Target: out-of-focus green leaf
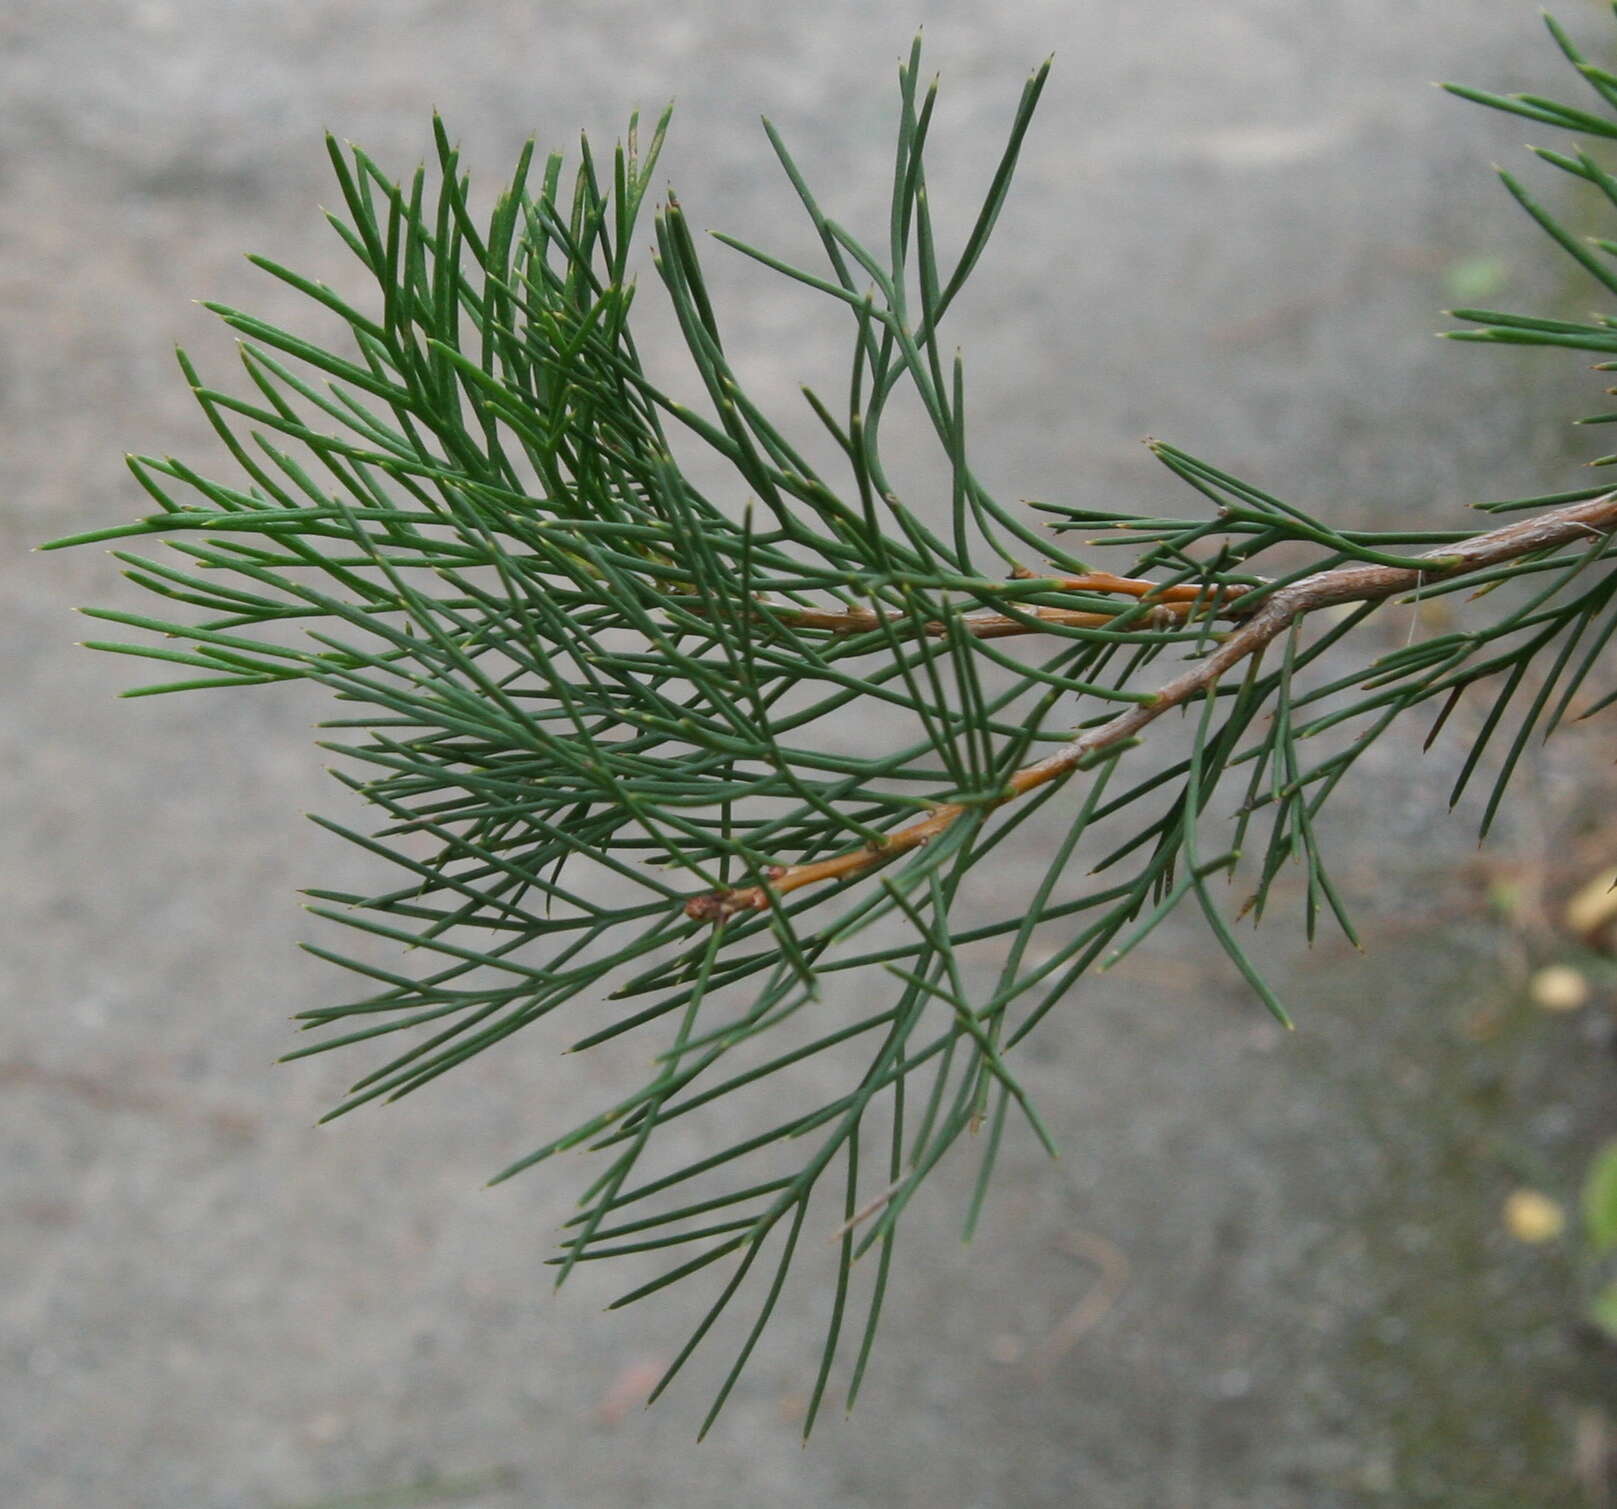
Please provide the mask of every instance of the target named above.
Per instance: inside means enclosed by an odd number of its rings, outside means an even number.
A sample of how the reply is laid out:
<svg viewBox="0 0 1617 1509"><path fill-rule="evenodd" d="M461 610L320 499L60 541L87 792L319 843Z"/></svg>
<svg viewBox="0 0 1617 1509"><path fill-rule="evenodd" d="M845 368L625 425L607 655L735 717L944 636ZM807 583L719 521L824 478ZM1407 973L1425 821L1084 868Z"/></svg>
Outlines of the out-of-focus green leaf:
<svg viewBox="0 0 1617 1509"><path fill-rule="evenodd" d="M1603 1255L1617 1248L1617 1138L1606 1144L1595 1157L1585 1178L1582 1195L1582 1206L1586 1237L1594 1252Z"/></svg>

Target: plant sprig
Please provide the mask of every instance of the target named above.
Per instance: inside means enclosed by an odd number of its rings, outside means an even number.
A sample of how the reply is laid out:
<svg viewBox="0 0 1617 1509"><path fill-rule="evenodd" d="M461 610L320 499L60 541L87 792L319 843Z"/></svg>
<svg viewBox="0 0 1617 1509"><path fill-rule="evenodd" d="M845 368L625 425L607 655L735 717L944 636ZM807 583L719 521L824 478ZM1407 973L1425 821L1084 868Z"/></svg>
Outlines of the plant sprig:
<svg viewBox="0 0 1617 1509"><path fill-rule="evenodd" d="M1322 914L1353 927L1324 861L1316 820L1338 782L1402 711L1498 688L1453 794L1470 783L1496 733L1515 727L1482 818L1486 830L1532 734L1609 704L1578 697L1617 626L1616 495L1597 488L1488 506L1537 512L1493 530L1344 531L1168 444L1151 448L1208 506L1191 520L1035 504L1047 520L999 502L971 463L964 360L941 330L995 231L1049 65L1032 73L965 241L947 253L932 223L925 168L938 84L921 85L919 44L900 69L898 139L885 245L863 243L832 217L772 126L766 134L817 235L825 264L806 268L724 234L718 241L830 300L849 324L849 383L837 398L807 392L798 422L767 414L732 367L696 240L673 193L653 213L654 265L704 392L691 404L658 384L631 336L633 248L669 117L641 148L635 120L609 162L522 153L511 183L481 220L448 132L435 120L436 173L396 183L360 150L328 143L345 213L329 217L369 284L352 298L260 257L253 261L348 326L341 351L225 306L209 305L240 336L247 397L206 383L182 352L180 367L239 474L217 481L170 457L129 458L156 513L54 543L162 539L168 558L116 551L129 577L185 614L87 613L149 637L94 645L182 668L128 695L306 680L332 692L337 778L375 812L371 831L315 820L400 872L374 894L311 890L314 914L367 937L351 951L309 947L362 981L354 999L298 1014L313 1040L288 1058L374 1041L385 1052L326 1119L409 1094L534 1023L565 1015L579 1051L634 1033L655 1053L647 1079L505 1168L497 1181L579 1147L600 1164L562 1241L557 1267L651 1254L669 1265L618 1300L624 1306L709 1271L719 1291L658 1393L756 1274L763 1293L703 1429L728 1399L780 1297L816 1196L828 1187L836 1275L805 1429L817 1419L839 1356L852 1350L850 1405L865 1376L904 1211L924 1180L964 1142L980 1150L966 1228L977 1228L1009 1122L1055 1147L1016 1071L1017 1046L1084 975L1123 955L1188 899L1272 1013L1288 1018L1234 930L1299 865L1309 934ZM1383 602L1514 584L1493 620L1355 659L1356 632ZM920 406L949 470L949 500L909 498L883 445L884 421L902 389ZM1617 351L1617 327L1458 310L1482 326L1464 338ZM1545 123L1617 136L1617 87L1555 32L1608 113L1457 90ZM1035 819L1058 837L1036 879L995 886L1002 912L985 922L969 886ZM1133 770L1125 757L1172 707L1188 709L1186 748ZM1609 243L1588 250L1507 178L1519 202L1610 292ZM708 497L678 460L675 436L728 462L734 491ZM1062 546L1073 531L1134 553L1128 573L1103 572ZM690 1115L710 1128L695 1160L668 1167L664 1129ZM824 476L792 434L804 420L828 434L842 470ZM1208 881L1239 866L1253 853L1246 904L1229 914ZM847 1074L823 1099L789 1071L814 1058ZM1592 157L1544 158L1617 198L1617 184ZM874 1248L874 1270L853 1340L856 1260ZM737 1134L734 1106L762 1096L772 1120ZM1227 834L1213 842L1209 806L1234 795ZM1313 613L1349 608L1321 632Z"/></svg>

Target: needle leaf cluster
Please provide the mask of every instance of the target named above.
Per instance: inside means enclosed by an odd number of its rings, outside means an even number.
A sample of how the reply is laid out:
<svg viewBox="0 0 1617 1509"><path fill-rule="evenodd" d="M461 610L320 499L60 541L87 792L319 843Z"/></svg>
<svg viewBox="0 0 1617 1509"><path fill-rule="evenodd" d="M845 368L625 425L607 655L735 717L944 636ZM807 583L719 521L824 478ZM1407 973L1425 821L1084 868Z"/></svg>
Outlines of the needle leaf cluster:
<svg viewBox="0 0 1617 1509"><path fill-rule="evenodd" d="M652 1062L644 1078L509 1164L500 1180L579 1148L597 1161L555 1263L658 1261L618 1304L706 1278L711 1296L665 1385L743 1293L751 1298L707 1425L733 1390L805 1245L835 1248L824 1339L806 1417L811 1429L840 1361L850 1403L865 1374L906 1206L951 1151L976 1159L964 1225L976 1228L1011 1123L1055 1149L1017 1069L1017 1048L1083 977L1129 951L1178 905L1192 903L1270 1012L1287 1017L1236 930L1298 874L1306 925L1353 926L1318 839L1320 808L1399 714L1479 692L1492 699L1453 793L1491 769L1486 830L1531 739L1612 701L1581 692L1617 626L1611 535L1597 530L1485 569L1468 569L1475 529L1342 530L1166 443L1151 450L1199 496L1186 519L999 501L973 467L964 361L943 330L998 225L1049 64L1030 75L963 241L947 249L933 221L925 166L939 92L922 81L918 45L901 68L896 151L885 235L860 241L833 216L772 126L765 132L821 250L812 267L722 234L717 241L821 296L848 333L848 381L787 416L768 414L732 366L700 246L672 192L651 210L652 264L700 384L693 399L666 390L632 336L635 256L669 116L610 155L537 160L530 144L491 210L482 211L441 121L434 168L397 183L361 150L327 143L342 205L330 224L360 266L352 294L253 258L347 328L335 344L212 304L239 337L244 386L233 392L179 363L233 470L220 481L171 456L129 458L151 512L56 544L112 541L129 577L168 605L161 615L85 610L135 638L95 646L159 662L164 678L129 695L306 680L335 697L325 744L370 824L315 820L388 866L392 879L366 894L314 889L312 911L356 940L310 947L357 980L353 998L299 1013L311 1041L288 1058L343 1048L379 1054L330 1116L408 1095L535 1024L564 1022L576 1052L629 1036ZM1219 650L1320 573L1358 571L1373 583L1414 572L1421 598L1507 586L1487 620L1378 654L1356 633L1389 597L1367 591L1321 627L1300 615L1224 669ZM1617 317L1581 324L1463 309L1464 338L1617 352ZM1617 83L1554 32L1599 109L1456 92L1591 137L1617 137ZM884 448L884 420L901 400L925 416L948 477L948 497L909 497ZM1578 240L1507 176L1514 196L1607 292L1617 292L1617 242ZM1169 676L1212 665L1175 718L1132 759ZM1539 155L1617 201L1617 181L1583 150ZM723 465L728 485L704 493L679 457L695 448ZM1600 487L1490 505L1497 512L1552 508L1603 496ZM1074 540L1130 560L1121 578L1068 549ZM1245 905L1212 881L1240 867Z"/></svg>

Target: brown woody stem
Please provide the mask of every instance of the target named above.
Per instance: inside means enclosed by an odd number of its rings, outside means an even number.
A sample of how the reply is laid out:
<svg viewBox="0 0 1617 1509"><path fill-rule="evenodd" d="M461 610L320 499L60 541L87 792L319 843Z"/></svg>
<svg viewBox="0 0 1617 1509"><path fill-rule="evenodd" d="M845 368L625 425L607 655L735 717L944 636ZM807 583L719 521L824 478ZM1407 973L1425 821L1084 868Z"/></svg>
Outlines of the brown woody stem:
<svg viewBox="0 0 1617 1509"><path fill-rule="evenodd" d="M1203 616L1224 616L1214 603L1243 595L1247 588L1231 587L1212 592L1192 584L1169 585L1097 571L1080 576L1048 579L1050 590L1125 595L1152 602L1150 612L1131 619L1131 626L1156 629ZM1041 626L1105 627L1115 621L1117 614L1046 606L1029 606L1019 618L993 613L964 614L958 621L968 635L979 638L1002 638L1041 632ZM818 629L844 634L871 631L887 622L902 632L910 623L903 615L862 608L834 611L759 604L757 616L794 628ZM948 631L947 624L933 619L921 627L926 636L943 637ZM1024 580L1034 576L1023 572Z"/></svg>
<svg viewBox="0 0 1617 1509"><path fill-rule="evenodd" d="M1617 492L1600 498L1549 511L1421 556L1432 564L1420 570L1376 565L1348 566L1320 572L1273 591L1205 658L1160 688L1152 698L1077 736L1049 756L1015 772L995 805L1001 805L1066 775L1111 748L1131 740L1158 717L1213 687L1229 669L1257 653L1305 615L1336 604L1379 601L1443 580L1591 538L1597 539L1617 529ZM937 837L968 812L985 810L985 804L947 804L875 843L814 863L773 868L767 886L721 889L694 896L684 905L688 917L716 922L745 911L766 909L775 897L818 882L856 878ZM1098 578L1084 577L1082 590L1119 591L1145 597L1133 589L1161 590L1165 607L1192 604L1198 590L1190 586L1161 589L1125 578L1106 578L1112 585L1092 585Z"/></svg>

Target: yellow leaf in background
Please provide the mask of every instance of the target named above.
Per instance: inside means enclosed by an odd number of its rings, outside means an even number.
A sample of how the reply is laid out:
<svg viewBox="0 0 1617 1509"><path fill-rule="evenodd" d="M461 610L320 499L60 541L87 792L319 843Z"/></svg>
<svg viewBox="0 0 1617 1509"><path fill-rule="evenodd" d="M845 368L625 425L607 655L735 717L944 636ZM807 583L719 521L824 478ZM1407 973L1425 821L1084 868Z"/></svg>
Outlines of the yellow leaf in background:
<svg viewBox="0 0 1617 1509"><path fill-rule="evenodd" d="M1537 970L1531 977L1528 987L1529 996L1535 1005L1544 1010L1558 1012L1574 1010L1586 1004L1590 995L1589 981L1580 970L1567 965L1551 965Z"/></svg>
<svg viewBox="0 0 1617 1509"><path fill-rule="evenodd" d="M1565 1212L1558 1202L1538 1191L1524 1188L1513 1192L1506 1201L1503 1212L1505 1226L1512 1236L1525 1243L1540 1244L1553 1240L1563 1233L1566 1222Z"/></svg>
<svg viewBox="0 0 1617 1509"><path fill-rule="evenodd" d="M1617 920L1617 867L1598 875L1580 888L1567 904L1565 915L1566 927L1574 933L1585 938Z"/></svg>

